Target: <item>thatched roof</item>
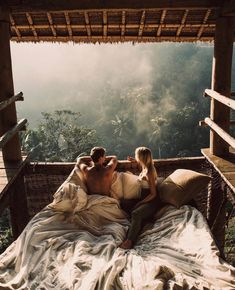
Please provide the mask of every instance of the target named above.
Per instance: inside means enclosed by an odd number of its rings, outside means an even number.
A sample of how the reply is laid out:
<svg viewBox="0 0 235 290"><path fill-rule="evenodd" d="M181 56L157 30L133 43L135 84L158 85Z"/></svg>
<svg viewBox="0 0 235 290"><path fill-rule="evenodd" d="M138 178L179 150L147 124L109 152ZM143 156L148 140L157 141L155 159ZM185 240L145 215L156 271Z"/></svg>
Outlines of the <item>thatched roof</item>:
<svg viewBox="0 0 235 290"><path fill-rule="evenodd" d="M29 0L24 1L16 0L9 0L8 4L11 12L10 16L12 40L17 41L34 41L69 42L67 41L80 42L123 42L127 41L138 42L183 41L189 42L198 41L213 41L217 16L223 15L234 15L234 0L227 1L217 0L210 1L194 0L180 1L176 0L172 1L162 0L155 1L151 0L139 1L141 0L112 0L108 1L88 0L82 0L78 1L72 0L37 1Z"/></svg>

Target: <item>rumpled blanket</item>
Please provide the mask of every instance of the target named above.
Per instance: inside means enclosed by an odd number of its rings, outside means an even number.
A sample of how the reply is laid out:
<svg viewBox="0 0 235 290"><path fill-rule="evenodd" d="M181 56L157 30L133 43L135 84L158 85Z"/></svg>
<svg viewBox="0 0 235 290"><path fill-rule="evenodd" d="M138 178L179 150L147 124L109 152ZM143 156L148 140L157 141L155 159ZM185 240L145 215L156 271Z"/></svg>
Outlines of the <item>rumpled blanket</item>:
<svg viewBox="0 0 235 290"><path fill-rule="evenodd" d="M235 269L219 258L219 253L207 224L200 212L191 206L182 206L179 210L169 205L163 210L161 216L151 224L147 224L143 229L137 243L133 249L127 251L117 247L125 238L129 223L126 214L120 209L118 201L109 197L97 195L87 195L83 192L81 196L76 194L81 189L68 186L64 194L67 201L72 198L73 211L64 211L55 206L64 202L62 196L55 195L54 203L46 207L31 220L17 240L0 256L0 289L45 289L118 290L137 290L190 289L194 290L199 289L224 290L235 289Z"/></svg>

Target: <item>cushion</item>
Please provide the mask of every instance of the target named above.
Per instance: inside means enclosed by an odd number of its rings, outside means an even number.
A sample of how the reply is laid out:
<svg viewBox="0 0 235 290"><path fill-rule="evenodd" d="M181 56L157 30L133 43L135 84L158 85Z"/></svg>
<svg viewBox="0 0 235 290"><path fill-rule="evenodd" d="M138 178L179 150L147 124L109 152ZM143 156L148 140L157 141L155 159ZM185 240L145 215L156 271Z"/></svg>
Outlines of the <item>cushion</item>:
<svg viewBox="0 0 235 290"><path fill-rule="evenodd" d="M160 197L163 202L168 203L177 207L178 209L182 205L187 203L197 195L200 191L206 187L211 179L208 175L202 174L195 171L183 169L177 169L161 183L160 188L159 186Z"/></svg>
<svg viewBox="0 0 235 290"><path fill-rule="evenodd" d="M138 176L130 172L124 172L122 173L123 189L123 198L126 199L139 199L141 196L141 183Z"/></svg>
<svg viewBox="0 0 235 290"><path fill-rule="evenodd" d="M80 210L86 205L87 201L87 193L86 195L87 190L86 186L83 181L83 177L82 173L79 168L75 166L74 168L68 177L55 193L53 202L49 205L49 207L56 211L67 212L76 212Z"/></svg>
<svg viewBox="0 0 235 290"><path fill-rule="evenodd" d="M122 173L120 172L116 172L116 170L113 174L112 184L111 187L110 192L110 196L114 198L119 200L123 198L123 190L122 177Z"/></svg>

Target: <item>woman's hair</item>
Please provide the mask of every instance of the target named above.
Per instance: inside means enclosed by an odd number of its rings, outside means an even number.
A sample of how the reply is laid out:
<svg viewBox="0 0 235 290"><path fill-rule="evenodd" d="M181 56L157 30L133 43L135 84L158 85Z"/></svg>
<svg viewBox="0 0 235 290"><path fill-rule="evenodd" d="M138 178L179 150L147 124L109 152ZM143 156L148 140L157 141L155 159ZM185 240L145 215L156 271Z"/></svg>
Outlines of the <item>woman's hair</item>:
<svg viewBox="0 0 235 290"><path fill-rule="evenodd" d="M153 172L154 175L157 176L156 170L153 161L152 154L150 149L146 147L137 147L135 151L135 159L140 163L142 167L142 171L145 171L146 174L152 172Z"/></svg>
<svg viewBox="0 0 235 290"><path fill-rule="evenodd" d="M91 149L90 156L91 157L93 162L95 163L99 161L100 157L103 157L105 155L106 151L103 147L95 147Z"/></svg>

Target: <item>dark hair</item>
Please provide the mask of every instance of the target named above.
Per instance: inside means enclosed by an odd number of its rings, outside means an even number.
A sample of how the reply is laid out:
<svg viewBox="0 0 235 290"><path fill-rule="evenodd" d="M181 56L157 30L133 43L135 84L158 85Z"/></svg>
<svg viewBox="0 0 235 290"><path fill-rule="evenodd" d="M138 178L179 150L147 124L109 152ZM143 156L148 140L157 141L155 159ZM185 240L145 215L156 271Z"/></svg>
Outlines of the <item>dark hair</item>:
<svg viewBox="0 0 235 290"><path fill-rule="evenodd" d="M103 147L95 147L91 149L90 155L93 161L94 163L95 161L95 163L99 161L99 158L104 156L106 151Z"/></svg>

